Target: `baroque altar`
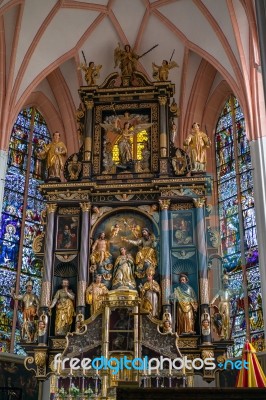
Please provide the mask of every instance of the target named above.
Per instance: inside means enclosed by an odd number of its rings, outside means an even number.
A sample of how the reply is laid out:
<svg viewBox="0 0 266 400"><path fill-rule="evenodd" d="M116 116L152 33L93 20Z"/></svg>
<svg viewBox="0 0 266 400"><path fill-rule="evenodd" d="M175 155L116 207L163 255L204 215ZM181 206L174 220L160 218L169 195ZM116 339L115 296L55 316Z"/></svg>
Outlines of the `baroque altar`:
<svg viewBox="0 0 266 400"><path fill-rule="evenodd" d="M204 363L198 368L195 362L192 368L171 369L169 365L164 368L122 368L114 374L110 369L100 369L98 364L87 372L83 367L73 370L69 360L74 357L95 359L104 356L107 360L127 357L128 360L165 357L171 360L178 358L190 360L212 358L222 362L229 340L212 342L208 271L208 245L207 235L208 201L212 188L212 178L193 164L193 155L188 153L189 140L183 148L175 148L177 108L174 98L174 85L169 81L150 82L142 73L135 71L133 80L115 73L109 75L101 86L94 85L81 87L79 91L81 103L76 115L83 144L79 152L71 155L64 165L64 182L59 177L48 179L40 188L47 201L44 232L34 240L35 251L43 260L44 268L39 313L38 339L25 343L29 356L26 361L26 368L35 370L38 380L44 380L51 375L51 393L54 398L63 398L67 390L79 386L80 399L90 395L89 386L99 398L114 398L114 388L122 383L133 382L142 387L161 387L162 383L169 387L192 386L195 373L200 374L205 381L214 380L217 368L209 370ZM56 365L52 362L60 352L60 362Z"/></svg>

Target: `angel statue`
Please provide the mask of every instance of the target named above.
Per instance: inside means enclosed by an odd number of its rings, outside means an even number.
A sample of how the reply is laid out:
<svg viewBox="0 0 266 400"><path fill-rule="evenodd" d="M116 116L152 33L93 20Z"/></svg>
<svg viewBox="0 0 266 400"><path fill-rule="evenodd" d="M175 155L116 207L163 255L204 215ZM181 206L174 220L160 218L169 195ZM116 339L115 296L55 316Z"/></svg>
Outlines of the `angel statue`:
<svg viewBox="0 0 266 400"><path fill-rule="evenodd" d="M163 60L161 66L156 65L154 62L152 63L153 73L153 77L158 81L166 81L168 80L169 70L176 67L180 67L179 66L175 61L172 61L168 62L167 60Z"/></svg>
<svg viewBox="0 0 266 400"><path fill-rule="evenodd" d="M128 163L132 162L133 158L132 145L131 138L136 134L151 127L152 123L144 123L133 125L128 121L125 121L121 128L120 117L116 117L113 124L107 123L103 123L99 124L106 130L121 135L117 143L119 152L119 164L124 166L128 165Z"/></svg>
<svg viewBox="0 0 266 400"><path fill-rule="evenodd" d="M96 81L100 76L99 72L102 67L102 65L98 65L96 66L92 60L88 65L84 63L80 64L79 69L83 70L85 73L85 79L88 86L91 86L96 85Z"/></svg>

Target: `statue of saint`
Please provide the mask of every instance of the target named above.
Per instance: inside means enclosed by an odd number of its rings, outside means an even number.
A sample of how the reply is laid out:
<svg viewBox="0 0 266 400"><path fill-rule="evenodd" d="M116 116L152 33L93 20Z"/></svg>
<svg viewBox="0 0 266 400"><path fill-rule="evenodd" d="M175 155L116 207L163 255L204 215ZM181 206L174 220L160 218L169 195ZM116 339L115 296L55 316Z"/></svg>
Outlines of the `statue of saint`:
<svg viewBox="0 0 266 400"><path fill-rule="evenodd" d="M218 300L219 301L218 305L218 313L215 313L213 317L213 322L218 334L221 338L226 340L230 338L230 299L232 299L233 292L229 288L229 277L227 273L224 273L222 280L222 289L215 295L211 301L211 307L217 307L214 303Z"/></svg>
<svg viewBox="0 0 266 400"><path fill-rule="evenodd" d="M21 335L22 339L28 342L34 342L37 338L37 323L39 304L39 298L32 292L33 286L33 282L30 280L26 282L26 293L22 295L14 295L14 289L11 290L11 294L14 300L21 300L23 305L22 311L23 313L23 322L21 331Z"/></svg>
<svg viewBox="0 0 266 400"><path fill-rule="evenodd" d="M120 254L117 258L114 265L114 272L112 284L112 289L123 288L121 287L126 287L130 289L136 289L136 283L134 277L134 261L131 255L126 253L128 252L127 251L125 247L121 247L120 250Z"/></svg>
<svg viewBox="0 0 266 400"><path fill-rule="evenodd" d="M206 172L206 164L207 160L206 153L208 147L209 149L211 142L206 133L200 131L200 126L196 121L192 126L192 130L184 142L185 149L189 149L192 165L192 172Z"/></svg>
<svg viewBox="0 0 266 400"><path fill-rule="evenodd" d="M65 335L70 331L74 315L75 315L74 304L75 295L69 287L69 279L62 279L62 289L57 290L55 295L49 308L50 310L56 305L55 336Z"/></svg>
<svg viewBox="0 0 266 400"><path fill-rule="evenodd" d="M91 305L91 315L92 315L101 309L104 298L108 291L107 287L102 283L102 276L98 273L96 276L95 282L91 283L86 290L86 300L87 304Z"/></svg>
<svg viewBox="0 0 266 400"><path fill-rule="evenodd" d="M114 68L118 67L119 66L121 72L121 76L124 77L129 77L133 78L134 72L136 71L136 67L137 61L139 57L135 52L133 52L130 45L125 45L123 50L120 46L119 42L118 45L114 51L114 60L115 64Z"/></svg>
<svg viewBox="0 0 266 400"><path fill-rule="evenodd" d="M155 274L155 270L151 267L148 267L146 271L147 279L147 280L144 285L140 288L140 292L142 299L143 308L146 309L151 312L152 316L156 318L159 318L160 308L160 304L161 290L159 285L153 278Z"/></svg>
<svg viewBox="0 0 266 400"><path fill-rule="evenodd" d="M156 65L154 62L152 63L153 73L153 77L158 81L168 81L168 77L170 69L177 67L179 67L177 63L174 61L172 61L168 62L167 60L163 60L161 66Z"/></svg>
<svg viewBox="0 0 266 400"><path fill-rule="evenodd" d="M136 274L139 278L143 278L145 276L145 272L148 267L153 267L155 270L158 264L157 259L156 249L157 243L154 237L147 228L142 228L142 237L136 240L127 239L122 237L122 240L126 242L140 247L140 249L137 253L136 258L136 263L137 267Z"/></svg>
<svg viewBox="0 0 266 400"><path fill-rule="evenodd" d="M64 143L60 139L60 132L54 132L53 137L53 141L47 145L44 146L44 150L38 155L43 159L47 158L46 159L48 172L48 178L55 178L61 180L61 176L64 166L64 158L67 153L67 149Z"/></svg>
<svg viewBox="0 0 266 400"><path fill-rule="evenodd" d="M195 334L194 328L195 320L195 314L198 308L198 303L196 295L192 287L188 283L188 278L186 274L180 274L179 279L179 283L178 287L174 291L174 298L177 299L177 331L179 335L184 334Z"/></svg>

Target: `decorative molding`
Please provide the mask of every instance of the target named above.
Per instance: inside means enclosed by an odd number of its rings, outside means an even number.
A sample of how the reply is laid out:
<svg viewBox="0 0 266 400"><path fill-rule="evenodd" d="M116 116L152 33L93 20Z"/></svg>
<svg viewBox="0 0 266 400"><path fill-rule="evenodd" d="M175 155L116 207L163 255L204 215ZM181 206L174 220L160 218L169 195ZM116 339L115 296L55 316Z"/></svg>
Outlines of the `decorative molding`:
<svg viewBox="0 0 266 400"><path fill-rule="evenodd" d="M74 215L79 214L80 211L79 208L74 208L75 207L71 208L59 208L58 214L67 215L67 214Z"/></svg>

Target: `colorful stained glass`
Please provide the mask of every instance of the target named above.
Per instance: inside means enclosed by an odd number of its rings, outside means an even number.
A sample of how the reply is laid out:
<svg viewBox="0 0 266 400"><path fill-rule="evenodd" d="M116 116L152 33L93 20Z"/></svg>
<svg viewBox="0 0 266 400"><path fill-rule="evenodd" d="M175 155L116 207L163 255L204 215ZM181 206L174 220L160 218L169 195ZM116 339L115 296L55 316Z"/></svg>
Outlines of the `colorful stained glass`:
<svg viewBox="0 0 266 400"><path fill-rule="evenodd" d="M231 97L226 103L220 115L216 128L216 137L215 135L219 210L218 212L221 237L221 247L224 267L230 275L230 288L239 293L238 297L231 300L231 320L232 336L234 340L234 345L229 351L230 355L236 357L240 355L246 338L246 323L245 316L248 311L251 337L255 344L263 337L263 321L261 304L260 277L258 263L259 259L257 245L256 220L254 204L252 170L250 149L246 133L244 116L238 101L235 97ZM246 275L248 295L248 310L244 310L245 305L243 287L244 283L242 267L243 258L247 267L244 271ZM244 241L246 254L242 254L243 250L241 245ZM257 336L253 336L253 332L260 332ZM239 221L239 215L242 215L242 221ZM243 231L239 230L243 225Z"/></svg>
<svg viewBox="0 0 266 400"><path fill-rule="evenodd" d="M36 258L32 250L33 239L42 231L41 214L45 206L43 199L38 189L39 184L45 179L45 161L39 156L46 143L50 142L50 135L46 124L41 114L32 107L20 112L11 134L8 157L8 166L6 175L0 231L0 340L0 351L9 351L11 343L10 342L12 326L16 325L15 334L14 351L22 355L26 353L20 345L20 328L22 321L22 312L18 310L17 320L14 321L12 308L14 304L10 290L15 287L18 279L22 294L27 281L30 277L34 283L34 292L40 295L42 261ZM19 259L21 263L20 275L17 276Z"/></svg>

